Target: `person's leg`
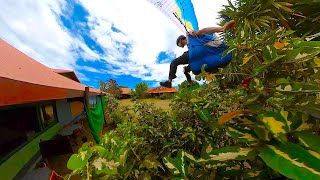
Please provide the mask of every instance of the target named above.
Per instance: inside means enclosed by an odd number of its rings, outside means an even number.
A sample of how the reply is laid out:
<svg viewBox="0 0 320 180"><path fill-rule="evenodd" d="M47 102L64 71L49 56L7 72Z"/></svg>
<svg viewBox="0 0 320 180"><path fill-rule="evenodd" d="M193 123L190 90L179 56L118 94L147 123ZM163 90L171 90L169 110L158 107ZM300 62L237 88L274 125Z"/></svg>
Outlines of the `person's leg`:
<svg viewBox="0 0 320 180"><path fill-rule="evenodd" d="M189 51L185 52L180 56L172 61L170 65L169 76L169 81L171 81L176 78L176 73L178 65L188 64L189 63L188 52Z"/></svg>
<svg viewBox="0 0 320 180"><path fill-rule="evenodd" d="M188 84L192 83L190 74L189 74L191 70L190 65L186 66L184 68L184 73L186 77L188 82L190 83Z"/></svg>
<svg viewBox="0 0 320 180"><path fill-rule="evenodd" d="M187 64L189 63L188 52L189 51L185 52L179 57L173 60L170 65L169 76L168 81L162 82L160 82L160 85L166 87L172 87L172 80L176 78L176 74L177 68L178 65Z"/></svg>

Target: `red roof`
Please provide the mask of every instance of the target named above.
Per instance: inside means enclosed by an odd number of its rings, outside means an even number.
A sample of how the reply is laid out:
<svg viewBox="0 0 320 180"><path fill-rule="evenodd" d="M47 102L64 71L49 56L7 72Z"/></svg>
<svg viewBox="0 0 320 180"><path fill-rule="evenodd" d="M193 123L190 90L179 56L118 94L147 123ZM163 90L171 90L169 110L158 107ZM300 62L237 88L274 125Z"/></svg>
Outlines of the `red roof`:
<svg viewBox="0 0 320 180"><path fill-rule="evenodd" d="M0 106L7 105L20 104L44 100L69 98L78 97L82 97L85 89L85 85L70 79L54 72L49 68L24 54L1 39L0 40ZM101 91L91 88L89 93L97 95L101 93Z"/></svg>
<svg viewBox="0 0 320 180"><path fill-rule="evenodd" d="M59 74L63 76L78 82L81 83L77 76L76 75L74 71L70 70L54 69L52 69L54 72Z"/></svg>
<svg viewBox="0 0 320 180"><path fill-rule="evenodd" d="M178 92L178 90L174 88L156 88L152 89L149 89L148 92L151 93L174 93Z"/></svg>
<svg viewBox="0 0 320 180"><path fill-rule="evenodd" d="M125 95L129 95L131 93L131 89L129 88L121 88L121 94Z"/></svg>

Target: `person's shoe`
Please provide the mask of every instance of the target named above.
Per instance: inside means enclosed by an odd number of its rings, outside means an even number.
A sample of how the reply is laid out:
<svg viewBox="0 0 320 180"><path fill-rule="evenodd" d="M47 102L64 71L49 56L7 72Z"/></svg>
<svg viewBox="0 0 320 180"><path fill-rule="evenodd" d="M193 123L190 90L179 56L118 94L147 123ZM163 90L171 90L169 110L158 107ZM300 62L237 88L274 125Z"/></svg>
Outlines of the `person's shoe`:
<svg viewBox="0 0 320 180"><path fill-rule="evenodd" d="M166 81L164 82L160 82L160 86L167 87L168 88L172 88L172 83L170 81Z"/></svg>

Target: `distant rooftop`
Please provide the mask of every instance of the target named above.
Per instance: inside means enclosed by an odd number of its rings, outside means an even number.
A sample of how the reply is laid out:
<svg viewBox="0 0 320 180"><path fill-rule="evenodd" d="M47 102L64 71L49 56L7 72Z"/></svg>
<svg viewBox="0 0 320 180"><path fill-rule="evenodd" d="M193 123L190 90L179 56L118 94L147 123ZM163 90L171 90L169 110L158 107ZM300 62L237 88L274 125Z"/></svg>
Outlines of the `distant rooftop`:
<svg viewBox="0 0 320 180"><path fill-rule="evenodd" d="M162 88L157 88L149 89L148 92L152 94L153 93L174 93L178 92L178 90L174 88L168 88L160 87Z"/></svg>

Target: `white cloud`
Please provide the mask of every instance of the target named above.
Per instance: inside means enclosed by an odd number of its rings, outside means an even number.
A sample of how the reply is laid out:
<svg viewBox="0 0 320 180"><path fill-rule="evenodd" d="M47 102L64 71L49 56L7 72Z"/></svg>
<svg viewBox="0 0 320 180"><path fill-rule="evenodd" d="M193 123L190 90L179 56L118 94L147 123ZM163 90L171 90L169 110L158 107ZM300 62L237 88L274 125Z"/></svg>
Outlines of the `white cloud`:
<svg viewBox="0 0 320 180"><path fill-rule="evenodd" d="M82 73L78 72L76 72L77 77L78 77L81 82L86 81L87 82L91 80L87 77L87 76Z"/></svg>
<svg viewBox="0 0 320 180"><path fill-rule="evenodd" d="M162 81L168 78L170 63L159 64L157 61L158 54L163 51L179 56L188 49L178 48L175 43L176 37L182 33L176 26L159 11L145 0L78 0L89 12L88 20L89 34L93 40L103 48L104 54L100 54L87 46L81 36L73 34L65 28L57 17L65 12L68 12L70 7L62 0L22 0L18 1L0 0L1 7L0 16L0 37L14 46L18 49L44 64L52 68L56 68L78 70L83 70L91 72L101 72L108 73L112 75L130 75L148 81ZM210 26L216 25L218 16L217 12L221 9L221 4L226 4L226 0L221 1L193 0L200 28ZM108 66L100 68L105 70L101 70L86 66L82 67L78 66L76 60L80 57L87 61L106 60ZM185 79L182 67L178 67L177 76L173 85L176 85ZM90 79L83 74L77 72L77 74L82 81L87 81ZM114 31L115 28L121 31Z"/></svg>
<svg viewBox="0 0 320 180"><path fill-rule="evenodd" d="M106 70L102 69L96 69L92 67L86 66L76 66L76 70L83 70L89 72L97 73L102 74L106 73Z"/></svg>
<svg viewBox="0 0 320 180"><path fill-rule="evenodd" d="M104 58L110 65L110 74L116 75L129 74L147 81L160 81L168 78L170 63L162 64L157 64L157 56L162 51L172 52L178 56L188 49L183 49L176 47L175 43L176 37L182 33L176 26L159 11L145 0L137 0L133 1L121 0L110 0L106 1L96 0L79 0L88 11L90 15L89 20L89 25L91 28L91 34L105 49L109 58ZM216 26L218 16L217 12L221 9L221 5L227 1L214 1L196 0L194 4L199 23L199 27ZM180 66L177 71L177 78L173 84L181 83L185 77ZM130 52L125 57L123 51L123 44L131 44ZM112 27L118 28L122 32L113 32ZM118 68L113 68L115 66Z"/></svg>
<svg viewBox="0 0 320 180"><path fill-rule="evenodd" d="M62 0L24 0L16 1L0 0L1 7L0 16L0 37L18 49L40 62L52 68L71 69L75 68L77 58L81 56L87 59L93 59L99 57L98 55L85 45L81 38L76 38L65 29L57 18L57 15L61 15L64 9L67 8L66 2ZM80 47L83 51L78 51Z"/></svg>

